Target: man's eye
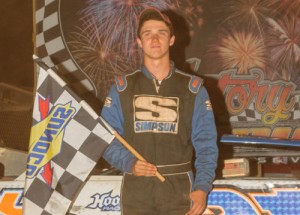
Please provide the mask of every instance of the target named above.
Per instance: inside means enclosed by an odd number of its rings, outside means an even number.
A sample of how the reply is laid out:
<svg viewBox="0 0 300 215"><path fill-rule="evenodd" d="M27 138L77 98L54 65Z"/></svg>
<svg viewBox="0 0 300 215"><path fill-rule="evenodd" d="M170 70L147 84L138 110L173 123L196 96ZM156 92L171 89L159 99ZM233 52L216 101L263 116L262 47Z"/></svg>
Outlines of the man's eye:
<svg viewBox="0 0 300 215"><path fill-rule="evenodd" d="M161 30L160 35L167 35L167 32L166 31L162 31Z"/></svg>

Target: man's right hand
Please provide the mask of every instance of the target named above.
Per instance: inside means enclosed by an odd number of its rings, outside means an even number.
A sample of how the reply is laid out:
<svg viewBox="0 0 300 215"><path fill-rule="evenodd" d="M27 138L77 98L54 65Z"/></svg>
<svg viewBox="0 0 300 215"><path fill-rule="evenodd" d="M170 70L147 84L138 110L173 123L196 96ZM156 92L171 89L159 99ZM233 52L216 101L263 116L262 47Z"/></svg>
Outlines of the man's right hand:
<svg viewBox="0 0 300 215"><path fill-rule="evenodd" d="M133 165L132 169L132 173L136 176L155 176L157 170L156 166L152 164L147 162L148 161L137 160Z"/></svg>

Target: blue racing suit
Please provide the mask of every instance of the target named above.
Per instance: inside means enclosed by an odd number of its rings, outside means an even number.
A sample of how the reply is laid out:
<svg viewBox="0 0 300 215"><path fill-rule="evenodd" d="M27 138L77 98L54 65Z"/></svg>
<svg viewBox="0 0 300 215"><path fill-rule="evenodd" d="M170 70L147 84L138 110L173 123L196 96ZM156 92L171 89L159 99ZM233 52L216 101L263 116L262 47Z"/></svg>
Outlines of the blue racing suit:
<svg viewBox="0 0 300 215"><path fill-rule="evenodd" d="M116 78L116 82L110 90L101 113L102 117L122 136L129 139L129 144L136 148L147 161L157 166L189 162L193 159L190 152L190 148L194 150L194 160L195 176L193 176L193 171L187 171L193 186L189 188L189 192L200 189L208 193L212 188L212 183L214 179L217 162L218 150L216 142L217 136L212 108L206 88L202 84L202 80L198 77L186 74L178 70L171 64L172 69L166 79L159 83L144 66L139 70L132 74L125 76ZM137 159L115 138L105 152L103 156L111 165L120 170L125 174L132 174L132 167ZM177 117L173 117L175 122L170 123L170 120L155 122L152 120L144 121L138 120L138 114L146 113L144 111L158 106L162 110L169 106L167 103L173 104L171 112L180 113ZM170 138L174 142L178 142L175 148L168 148L170 145L165 146L166 150L159 148L159 145L154 145L154 153L152 142L157 139L160 145ZM159 118L153 114L150 118L153 119ZM165 90L164 85L165 85L172 90ZM139 147L141 142L148 143ZM142 138L136 138L140 134ZM151 136L147 136L150 131ZM123 95L125 91L127 94Z"/></svg>

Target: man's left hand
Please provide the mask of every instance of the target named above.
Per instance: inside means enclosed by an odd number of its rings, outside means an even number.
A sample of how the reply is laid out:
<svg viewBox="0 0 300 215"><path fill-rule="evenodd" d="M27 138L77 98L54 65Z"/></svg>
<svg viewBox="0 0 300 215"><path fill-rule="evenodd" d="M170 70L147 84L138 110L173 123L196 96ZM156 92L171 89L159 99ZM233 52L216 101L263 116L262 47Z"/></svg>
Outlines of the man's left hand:
<svg viewBox="0 0 300 215"><path fill-rule="evenodd" d="M190 193L190 197L193 203L192 207L189 212L186 213L186 215L199 215L203 213L206 207L207 201L207 193L201 190L197 190Z"/></svg>

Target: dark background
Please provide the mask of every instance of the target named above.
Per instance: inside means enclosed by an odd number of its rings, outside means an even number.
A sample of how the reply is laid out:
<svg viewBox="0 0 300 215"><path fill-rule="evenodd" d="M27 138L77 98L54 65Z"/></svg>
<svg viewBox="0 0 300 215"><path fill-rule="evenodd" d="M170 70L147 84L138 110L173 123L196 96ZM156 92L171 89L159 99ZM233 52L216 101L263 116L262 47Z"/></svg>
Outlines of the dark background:
<svg viewBox="0 0 300 215"><path fill-rule="evenodd" d="M0 54L0 82L6 83L32 91L34 80L34 74L32 57L33 51L33 0L10 0L8 1L1 1L0 14L0 27L1 31L0 38L0 45L1 49Z"/></svg>
<svg viewBox="0 0 300 215"><path fill-rule="evenodd" d="M30 133L32 109L34 81L35 77L34 72L34 66L32 58L34 48L33 37L33 0L9 0L7 1L1 1L0 12L0 27L1 31L0 36L0 146L5 147L27 151Z"/></svg>

